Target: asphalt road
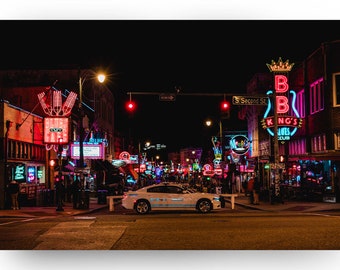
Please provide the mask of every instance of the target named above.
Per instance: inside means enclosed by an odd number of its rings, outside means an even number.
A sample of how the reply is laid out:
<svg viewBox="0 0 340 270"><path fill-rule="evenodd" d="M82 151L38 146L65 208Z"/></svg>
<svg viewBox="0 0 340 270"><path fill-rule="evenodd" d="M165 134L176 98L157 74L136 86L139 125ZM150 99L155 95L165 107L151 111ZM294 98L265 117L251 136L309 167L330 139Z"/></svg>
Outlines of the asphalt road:
<svg viewBox="0 0 340 270"><path fill-rule="evenodd" d="M1 218L0 223L0 249L5 250L340 250L340 218L337 213L315 213L283 212L277 213L248 210L227 211L204 214L193 212L154 212L144 216L138 215L131 211L124 212L103 210L95 213L79 216L71 216L57 217L44 216L33 218Z"/></svg>

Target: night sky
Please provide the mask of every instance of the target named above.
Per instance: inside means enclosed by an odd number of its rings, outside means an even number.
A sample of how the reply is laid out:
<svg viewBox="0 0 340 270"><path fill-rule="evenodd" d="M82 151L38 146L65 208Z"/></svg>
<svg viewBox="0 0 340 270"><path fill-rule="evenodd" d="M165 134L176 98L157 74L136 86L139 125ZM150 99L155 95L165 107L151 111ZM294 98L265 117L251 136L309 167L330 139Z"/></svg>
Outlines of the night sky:
<svg viewBox="0 0 340 270"><path fill-rule="evenodd" d="M91 20L20 21L0 21L2 41L0 55L0 69L77 67L90 68L101 66L107 69L111 76L110 88L116 97L116 110L115 125L117 129L124 131L142 141L148 140L167 145L168 151L177 151L181 148L201 146L205 126L203 121L209 116L217 118L219 114L219 99L211 97L198 97L178 96L174 102L159 101L159 95L132 95L137 104L137 108L132 117L126 112L125 103L129 98L126 92L137 92L174 93L178 87L184 93L245 93L247 83L256 72L269 72L266 64L281 57L297 64L319 47L322 42L340 39L340 21L273 20L127 20Z"/></svg>

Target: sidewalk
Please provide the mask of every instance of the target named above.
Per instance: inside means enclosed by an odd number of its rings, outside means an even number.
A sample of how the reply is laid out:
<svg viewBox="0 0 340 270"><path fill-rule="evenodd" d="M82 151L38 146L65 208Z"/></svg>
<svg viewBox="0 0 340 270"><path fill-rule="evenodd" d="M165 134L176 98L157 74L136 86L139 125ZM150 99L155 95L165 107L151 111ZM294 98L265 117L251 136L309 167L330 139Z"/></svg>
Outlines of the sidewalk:
<svg viewBox="0 0 340 270"><path fill-rule="evenodd" d="M239 194L235 201L235 206L241 206L250 209L266 211L286 211L305 212L328 211L340 211L340 203L320 202L296 201L297 200L285 201L282 203L274 203L272 204L268 201L260 201L260 205L255 205L251 204L249 198L243 194ZM226 203L226 207L230 207L227 205Z"/></svg>
<svg viewBox="0 0 340 270"><path fill-rule="evenodd" d="M64 211L56 211L57 206L27 206L22 207L18 210L7 209L5 210L0 210L0 218L9 217L28 217L26 218L41 216L73 216L81 214L93 212L99 209L108 208L108 204L98 204L98 198L90 197L89 205L89 209L73 209L73 204L69 202L65 202L63 207Z"/></svg>
<svg viewBox="0 0 340 270"><path fill-rule="evenodd" d="M325 211L340 211L340 203L316 202L292 201L285 201L283 204L279 203L272 204L269 202L262 202L261 200L259 205L254 205L250 204L249 198L243 194L239 194L235 201L235 209L231 210L230 205L230 200L226 199L225 208L220 209L233 211L242 209L243 208L261 211L271 211L275 212L280 211L308 212ZM66 202L63 207L64 211L56 211L57 207L55 206L41 206L23 207L18 210L0 210L0 218L13 217L23 217L30 218L40 216L77 216L75 215L90 213L105 208L109 209L107 204L98 204L98 198L90 197L89 209L73 209L72 203Z"/></svg>

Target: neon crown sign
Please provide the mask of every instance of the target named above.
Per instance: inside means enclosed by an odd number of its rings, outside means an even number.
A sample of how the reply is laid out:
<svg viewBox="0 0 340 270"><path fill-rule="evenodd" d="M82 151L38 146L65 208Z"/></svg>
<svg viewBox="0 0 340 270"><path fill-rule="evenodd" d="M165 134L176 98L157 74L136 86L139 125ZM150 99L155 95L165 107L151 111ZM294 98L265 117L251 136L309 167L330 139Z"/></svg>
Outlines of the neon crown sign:
<svg viewBox="0 0 340 270"><path fill-rule="evenodd" d="M280 56L278 60L276 63L273 59L271 62L271 64L266 64L270 71L273 72L287 72L291 71L291 70L294 65L294 63L289 63L289 62L288 58L285 62L283 62L281 57Z"/></svg>

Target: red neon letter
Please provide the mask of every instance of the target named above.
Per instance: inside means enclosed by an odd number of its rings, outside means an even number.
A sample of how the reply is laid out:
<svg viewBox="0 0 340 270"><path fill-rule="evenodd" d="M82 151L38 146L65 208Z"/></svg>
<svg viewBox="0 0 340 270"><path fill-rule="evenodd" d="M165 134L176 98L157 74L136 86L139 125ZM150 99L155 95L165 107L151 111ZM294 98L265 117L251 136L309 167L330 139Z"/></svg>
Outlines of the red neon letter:
<svg viewBox="0 0 340 270"><path fill-rule="evenodd" d="M275 75L275 89L277 93L283 93L287 91L289 86L288 85L287 81L288 81L287 77L283 75Z"/></svg>
<svg viewBox="0 0 340 270"><path fill-rule="evenodd" d="M277 113L284 113L288 112L289 108L288 102L288 98L284 96L277 96L276 99L276 109Z"/></svg>

